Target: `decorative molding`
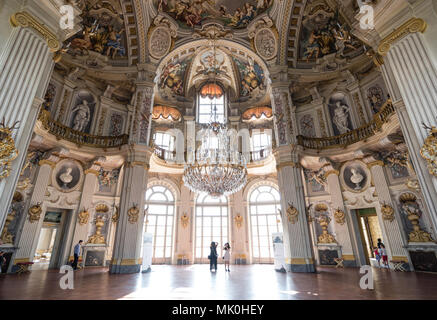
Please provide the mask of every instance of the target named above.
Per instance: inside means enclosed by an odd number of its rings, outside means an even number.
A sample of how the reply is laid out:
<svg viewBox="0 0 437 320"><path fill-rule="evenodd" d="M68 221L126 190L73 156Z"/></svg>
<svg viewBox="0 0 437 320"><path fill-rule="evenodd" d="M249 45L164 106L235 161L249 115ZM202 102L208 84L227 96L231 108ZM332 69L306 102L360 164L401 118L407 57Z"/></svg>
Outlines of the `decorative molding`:
<svg viewBox="0 0 437 320"><path fill-rule="evenodd" d="M348 255L344 254L343 256L342 254L342 258L346 261L355 261L355 257L352 253L352 255Z"/></svg>
<svg viewBox="0 0 437 320"><path fill-rule="evenodd" d="M181 223L183 228L187 228L189 223L189 218L187 214L186 215L186 211L181 217Z"/></svg>
<svg viewBox="0 0 437 320"><path fill-rule="evenodd" d="M243 225L243 217L239 214L238 213L234 219L235 223L237 228L240 229Z"/></svg>
<svg viewBox="0 0 437 320"><path fill-rule="evenodd" d="M10 22L13 27L19 27L19 26L24 28L31 27L43 36L47 42L48 47L49 47L51 52L56 52L61 49L61 45L55 34L45 27L43 23L39 22L35 17L24 11L22 12L18 12L10 17Z"/></svg>
<svg viewBox="0 0 437 320"><path fill-rule="evenodd" d="M375 166L379 166L384 167L385 165L383 161L379 160L375 161L374 161L367 164L368 169L370 169Z"/></svg>
<svg viewBox="0 0 437 320"><path fill-rule="evenodd" d="M136 265L140 264L140 260L142 259L122 259L120 265L128 266L131 265ZM113 259L113 263L114 265L114 260L116 259Z"/></svg>
<svg viewBox="0 0 437 320"><path fill-rule="evenodd" d="M325 179L326 179L330 176L328 175L334 174L338 176L340 175L340 172L337 170L331 170L327 171L324 175Z"/></svg>
<svg viewBox="0 0 437 320"><path fill-rule="evenodd" d="M78 221L80 225L84 225L88 224L89 218L89 212L87 210L83 210L79 213L78 217Z"/></svg>
<svg viewBox="0 0 437 320"><path fill-rule="evenodd" d="M90 174L92 174L98 177L99 177L99 171L92 169L88 169L84 171L84 173L85 175Z"/></svg>
<svg viewBox="0 0 437 320"><path fill-rule="evenodd" d="M132 162L127 162L127 166L130 167L140 166L144 167L145 170L149 170L150 166L145 162L138 161L134 161Z"/></svg>
<svg viewBox="0 0 437 320"><path fill-rule="evenodd" d="M128 219L129 223L133 224L137 223L139 216L139 210L137 206L135 205L129 209L128 212Z"/></svg>
<svg viewBox="0 0 437 320"><path fill-rule="evenodd" d="M29 219L30 223L33 223L39 221L41 216L42 210L41 203L37 203L37 204L30 207L28 211Z"/></svg>
<svg viewBox="0 0 437 320"><path fill-rule="evenodd" d="M344 225L345 223L345 214L343 210L339 209L337 209L334 213L334 218L337 224Z"/></svg>
<svg viewBox="0 0 437 320"><path fill-rule="evenodd" d="M384 220L392 222L395 218L395 213L394 208L387 204L385 204L381 206L382 217L383 219Z"/></svg>
<svg viewBox="0 0 437 320"><path fill-rule="evenodd" d="M289 162L284 162L277 165L276 168L279 172L279 168L280 169L284 167L288 167L299 168L302 166L300 164L293 161L287 161Z"/></svg>
<svg viewBox="0 0 437 320"><path fill-rule="evenodd" d="M389 51L392 45L401 38L409 34L419 32L424 33L427 27L426 23L423 19L419 18L412 18L394 31L382 40L378 48L378 52L381 56L385 56Z"/></svg>
<svg viewBox="0 0 437 320"><path fill-rule="evenodd" d="M39 166L48 165L52 168L52 169L56 167L56 163L52 161L44 159L45 160L40 160L39 162Z"/></svg>

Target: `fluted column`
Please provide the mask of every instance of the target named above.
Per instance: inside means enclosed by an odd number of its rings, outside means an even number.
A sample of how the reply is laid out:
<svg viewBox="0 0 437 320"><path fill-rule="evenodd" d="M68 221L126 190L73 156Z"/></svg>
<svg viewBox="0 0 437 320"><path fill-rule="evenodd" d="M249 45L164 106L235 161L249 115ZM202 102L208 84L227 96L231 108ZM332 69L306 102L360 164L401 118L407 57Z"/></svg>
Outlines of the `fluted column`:
<svg viewBox="0 0 437 320"><path fill-rule="evenodd" d="M384 164L382 161L378 161L371 157L365 159L370 169L375 187L380 203L380 205L376 207L378 218L384 237L384 243L386 247L389 260L401 260L408 264L409 258L408 252L405 248L406 242L403 235L402 229L402 224L396 204L392 200L389 187L387 182L385 173L383 168ZM381 209L383 205L390 206L394 211L394 219L390 220L384 219Z"/></svg>
<svg viewBox="0 0 437 320"><path fill-rule="evenodd" d="M149 148L137 146L131 146L129 152L128 158L125 163L124 168L122 192L120 202L119 219L116 232L112 260L110 266L110 273L135 273L140 272L142 262L140 258L141 254L141 246L143 233L145 194L147 186L149 162L151 152Z"/></svg>
<svg viewBox="0 0 437 320"><path fill-rule="evenodd" d="M292 272L316 272L315 268L313 252L309 227L307 219L304 192L304 188L302 178L302 170L297 160L297 156L293 155L289 146L278 148L275 155L277 163L278 184L281 196L282 217L284 236L285 255L287 266ZM297 216L289 215L293 208L297 210Z"/></svg>
<svg viewBox="0 0 437 320"><path fill-rule="evenodd" d="M13 259L14 261L14 265L19 262L28 262L33 260L38 242L38 235L43 223L46 210L45 206L42 205L51 176L52 169L55 167L57 158L52 156L47 160L40 160L37 177L34 185L35 185L30 202L30 207L40 204L42 210L38 220L30 221L28 212L25 212L26 215L25 220L18 244L18 249Z"/></svg>
<svg viewBox="0 0 437 320"><path fill-rule="evenodd" d="M355 257L352 246L350 225L351 221L346 209L344 206L344 202L339 179L339 171L335 169L330 165L324 167L325 173L330 194L334 218L332 222L333 223L337 242L341 246L342 256L344 260L344 265L347 267L353 267L357 265L356 257ZM335 212L338 210L344 213L344 218L339 221L335 217Z"/></svg>
<svg viewBox="0 0 437 320"><path fill-rule="evenodd" d="M194 230L194 223L195 215L192 201L191 200L191 191L185 186L181 184L181 191L180 198L176 204L176 211L175 213L177 216L176 224L177 236L175 243L175 256L176 260L175 263L178 263L178 257L180 256L184 257L190 261L190 263L194 263L194 256L192 255L193 249L193 244L191 240L191 235Z"/></svg>
<svg viewBox="0 0 437 320"><path fill-rule="evenodd" d="M90 227L91 215L91 209L93 197L98 181L98 166L93 165L88 169L84 171L85 175L83 188L79 205L75 213L74 220L76 220L74 234L72 244L70 251L70 259L73 259L74 247L79 241L79 240L83 240L86 245L88 238L87 240L88 232ZM88 221L82 224L79 218L79 214L83 211L87 211L89 215L88 216ZM106 236L109 237L109 234Z"/></svg>
<svg viewBox="0 0 437 320"><path fill-rule="evenodd" d="M424 35L427 25L424 20L417 18L412 18L381 41L379 48L379 53L384 56L383 72L387 82L395 80L396 84L389 86L395 95L399 93L405 105L405 113L399 112L401 127L407 142L412 161L415 167L422 191L435 228L437 227L437 177L430 176L427 168L422 164L426 161L420 158L419 151L429 133L422 124L437 126L437 71L430 55L430 49L425 42Z"/></svg>

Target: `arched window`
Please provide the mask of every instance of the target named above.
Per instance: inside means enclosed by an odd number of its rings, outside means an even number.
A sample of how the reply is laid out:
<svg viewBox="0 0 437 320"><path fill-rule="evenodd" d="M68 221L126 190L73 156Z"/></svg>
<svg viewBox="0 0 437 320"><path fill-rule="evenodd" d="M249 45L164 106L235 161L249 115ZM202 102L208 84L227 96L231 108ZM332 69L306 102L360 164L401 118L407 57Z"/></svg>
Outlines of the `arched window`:
<svg viewBox="0 0 437 320"><path fill-rule="evenodd" d="M195 261L199 263L204 263L209 262L207 258L210 253L210 245L212 241L218 242L217 252L221 257L221 252L223 245L227 242L231 242L228 238L228 206L226 197L214 198L206 194L200 194L197 199L196 204L196 219L195 223L196 227L195 234Z"/></svg>
<svg viewBox="0 0 437 320"><path fill-rule="evenodd" d="M225 95L222 88L216 84L209 83L203 86L200 91L198 95L197 122L201 124L206 124L212 122L217 122L224 123L226 115L225 108ZM216 118L212 117L215 113Z"/></svg>
<svg viewBox="0 0 437 320"><path fill-rule="evenodd" d="M269 156L272 143L272 135L266 132L259 132L257 133L252 134L251 140L252 156L252 160L255 161L263 159Z"/></svg>
<svg viewBox="0 0 437 320"><path fill-rule="evenodd" d="M175 137L172 135L167 133L161 132L156 132L153 137L153 140L156 147L158 147L159 148L155 150L155 152L159 152L159 155L162 159L167 160L173 159L173 153L175 150Z"/></svg>
<svg viewBox="0 0 437 320"><path fill-rule="evenodd" d="M153 234L153 254L152 263L171 263L171 260L173 248L173 226L175 206L174 196L170 190L163 186L151 186L146 192L146 208L148 208L147 215L145 221L144 231Z"/></svg>
<svg viewBox="0 0 437 320"><path fill-rule="evenodd" d="M282 224L279 212L280 206L280 194L273 186L263 185L252 191L249 198L249 204L251 225L252 243L252 256L255 263L272 263L274 255L272 240L272 233L282 232Z"/></svg>

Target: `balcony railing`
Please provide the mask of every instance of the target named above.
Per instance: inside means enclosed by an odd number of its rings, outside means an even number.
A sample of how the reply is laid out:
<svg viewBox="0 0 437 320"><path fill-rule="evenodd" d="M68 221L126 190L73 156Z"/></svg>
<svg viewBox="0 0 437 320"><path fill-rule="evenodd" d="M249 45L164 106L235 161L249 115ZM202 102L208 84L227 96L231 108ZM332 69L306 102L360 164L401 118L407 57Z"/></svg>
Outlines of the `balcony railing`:
<svg viewBox="0 0 437 320"><path fill-rule="evenodd" d="M344 134L331 137L319 138L314 138L301 136L297 136L298 144L307 149L312 149L319 150L343 147L346 147L350 145L367 139L371 137L381 130L383 125L388 121L391 115L395 113L394 107L390 99L382 106L380 111L375 115L371 122L361 127Z"/></svg>
<svg viewBox="0 0 437 320"><path fill-rule="evenodd" d="M174 151L169 151L157 146L153 146L154 150L154 154L160 159L166 161L171 161L176 159L176 152ZM249 153L252 155L250 155L252 162L260 161L265 159L269 157L271 154L271 150L269 149L261 149L263 150L253 151ZM186 153L185 151L184 156L186 159Z"/></svg>
<svg viewBox="0 0 437 320"><path fill-rule="evenodd" d="M89 134L74 130L52 119L49 112L45 110L41 110L38 119L42 124L43 128L60 140L62 139L76 144L79 146L86 146L98 148L116 148L128 144L129 136L127 135L123 135L114 137L104 136L98 136Z"/></svg>

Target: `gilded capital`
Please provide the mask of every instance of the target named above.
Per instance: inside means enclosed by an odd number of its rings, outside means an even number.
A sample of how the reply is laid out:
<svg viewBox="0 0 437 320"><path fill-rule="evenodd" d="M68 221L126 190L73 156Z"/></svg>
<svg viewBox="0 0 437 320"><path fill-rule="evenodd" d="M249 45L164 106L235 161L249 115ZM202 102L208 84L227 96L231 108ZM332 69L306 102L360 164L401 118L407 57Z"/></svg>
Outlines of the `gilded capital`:
<svg viewBox="0 0 437 320"><path fill-rule="evenodd" d="M421 33L425 32L427 26L426 22L422 19L418 18L413 18L408 21L395 30L390 34L382 40L378 48L378 52L381 56L385 56L388 52L393 44L401 38L409 34L414 33L421 32Z"/></svg>
<svg viewBox="0 0 437 320"><path fill-rule="evenodd" d="M32 28L43 36L47 42L48 46L52 52L56 52L61 49L61 45L55 34L48 29L44 24L40 22L34 17L27 12L23 11L24 12L18 12L14 14L10 17L10 22L13 27L21 27L25 28L30 27Z"/></svg>
<svg viewBox="0 0 437 320"><path fill-rule="evenodd" d="M285 162L281 163L276 166L276 169L279 170L284 167L288 167L299 168L301 167L300 164L292 161L288 161L290 162Z"/></svg>

